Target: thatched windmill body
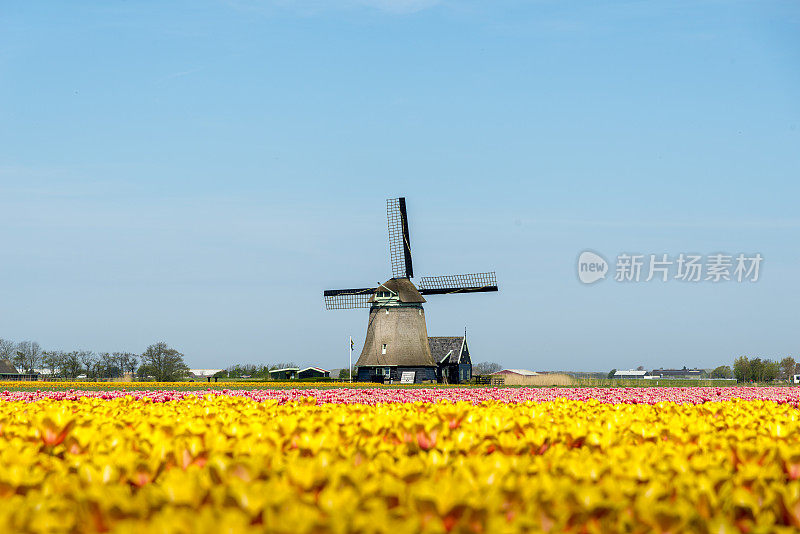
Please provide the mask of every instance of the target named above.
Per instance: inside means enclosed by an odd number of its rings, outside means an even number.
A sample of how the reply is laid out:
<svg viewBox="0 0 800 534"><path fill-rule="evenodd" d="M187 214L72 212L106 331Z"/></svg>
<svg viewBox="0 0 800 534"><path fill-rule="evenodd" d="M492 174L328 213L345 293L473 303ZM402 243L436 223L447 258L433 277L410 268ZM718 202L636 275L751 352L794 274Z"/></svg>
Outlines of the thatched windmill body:
<svg viewBox="0 0 800 534"><path fill-rule="evenodd" d="M369 318L364 345L356 364L358 381L412 381L416 383L437 381L440 377L430 350L423 305L426 301L424 295L436 295L498 291L495 272L427 277L422 277L418 287L412 283L413 273L409 229L405 198L387 199L390 260L394 277L375 287L327 290L323 294L327 309L370 308Z"/></svg>

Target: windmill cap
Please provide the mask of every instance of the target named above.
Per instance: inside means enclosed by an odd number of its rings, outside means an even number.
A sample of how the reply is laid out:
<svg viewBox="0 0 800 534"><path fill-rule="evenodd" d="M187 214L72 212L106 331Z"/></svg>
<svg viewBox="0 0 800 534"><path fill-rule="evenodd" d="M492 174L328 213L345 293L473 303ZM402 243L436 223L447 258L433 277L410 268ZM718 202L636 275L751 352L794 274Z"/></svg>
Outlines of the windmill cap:
<svg viewBox="0 0 800 534"><path fill-rule="evenodd" d="M376 288L376 291L388 290L398 295L400 303L422 303L427 302L410 280L406 278L393 278ZM374 302L375 298L374 294L370 297L369 302Z"/></svg>

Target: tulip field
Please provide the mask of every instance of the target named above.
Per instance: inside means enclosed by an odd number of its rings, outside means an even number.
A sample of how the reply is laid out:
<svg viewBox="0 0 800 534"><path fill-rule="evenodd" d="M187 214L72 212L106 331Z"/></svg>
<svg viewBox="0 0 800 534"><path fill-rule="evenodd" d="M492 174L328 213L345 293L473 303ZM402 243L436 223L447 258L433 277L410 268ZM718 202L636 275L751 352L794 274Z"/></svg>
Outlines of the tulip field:
<svg viewBox="0 0 800 534"><path fill-rule="evenodd" d="M434 388L405 389L363 388L233 390L225 389L48 390L16 391L0 383L0 532L216 533L220 532L343 533L668 532L796 532L800 527L800 388Z"/></svg>

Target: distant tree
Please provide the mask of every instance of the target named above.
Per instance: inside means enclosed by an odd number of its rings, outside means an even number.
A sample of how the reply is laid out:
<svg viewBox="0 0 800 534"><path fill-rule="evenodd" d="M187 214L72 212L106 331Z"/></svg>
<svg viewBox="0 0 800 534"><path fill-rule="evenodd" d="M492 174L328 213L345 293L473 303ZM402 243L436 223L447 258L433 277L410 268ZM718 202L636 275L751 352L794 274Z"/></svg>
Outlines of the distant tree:
<svg viewBox="0 0 800 534"><path fill-rule="evenodd" d="M141 356L142 365L148 367L156 381L161 382L177 381L185 377L188 368L183 359L184 355L175 349L170 347L165 342L159 342L149 346Z"/></svg>
<svg viewBox="0 0 800 534"><path fill-rule="evenodd" d="M89 351L80 351L78 354L79 359L84 369L84 371L88 378L93 379L97 377L98 365L98 359L97 355L93 352Z"/></svg>
<svg viewBox="0 0 800 534"><path fill-rule="evenodd" d="M8 359L13 361L16 356L17 344L13 341L0 338L0 359Z"/></svg>
<svg viewBox="0 0 800 534"><path fill-rule="evenodd" d="M638 371L642 371L645 370L645 367L641 365L640 365L636 368Z"/></svg>
<svg viewBox="0 0 800 534"><path fill-rule="evenodd" d="M148 365L140 365L136 372L136 375L139 380L147 380L154 376L154 372L152 368Z"/></svg>
<svg viewBox="0 0 800 534"><path fill-rule="evenodd" d="M348 369L349 368L343 368L339 370L339 373L338 378L341 379L346 380L350 378L350 373ZM356 371L354 367L352 370L352 376L354 380L357 376Z"/></svg>
<svg viewBox="0 0 800 534"><path fill-rule="evenodd" d="M68 353L64 351L57 351L57 357L56 366L58 370L57 376L62 377L60 378L65 378L66 369L65 368L67 363Z"/></svg>
<svg viewBox="0 0 800 534"><path fill-rule="evenodd" d="M126 356L124 369L128 372L134 373L139 365L139 359L138 355L131 353L125 353Z"/></svg>
<svg viewBox="0 0 800 534"><path fill-rule="evenodd" d="M711 378L724 379L728 379L733 378L734 374L730 367L726 365L722 365L714 369L710 374Z"/></svg>
<svg viewBox="0 0 800 534"><path fill-rule="evenodd" d="M53 376L55 375L55 370L57 363L56 351L42 351L41 361L42 369L50 371L50 375Z"/></svg>
<svg viewBox="0 0 800 534"><path fill-rule="evenodd" d="M270 370L268 365L257 365L254 370L251 374L251 377L255 378L264 379L269 379L269 370Z"/></svg>
<svg viewBox="0 0 800 534"><path fill-rule="evenodd" d="M781 370L781 366L779 362L771 360L764 360L763 367L762 382L771 382L778 378L780 374Z"/></svg>
<svg viewBox="0 0 800 534"><path fill-rule="evenodd" d="M15 365L24 372L30 373L40 366L42 353L40 346L37 342L23 341L16 346L16 354L14 360Z"/></svg>
<svg viewBox="0 0 800 534"><path fill-rule="evenodd" d="M617 371L617 369L611 369L607 374L607 378L609 379L613 378L615 374Z"/></svg>
<svg viewBox="0 0 800 534"><path fill-rule="evenodd" d="M734 361L733 369L733 373L735 377L738 382L745 382L750 380L750 362L746 356L741 356Z"/></svg>
<svg viewBox="0 0 800 534"><path fill-rule="evenodd" d="M488 375L502 370L503 368L499 363L493 362L480 362L476 364L473 364L473 375Z"/></svg>
<svg viewBox="0 0 800 534"><path fill-rule="evenodd" d="M234 364L227 369L229 378L235 378L252 377L258 372L258 368L254 365L250 364Z"/></svg>
<svg viewBox="0 0 800 534"><path fill-rule="evenodd" d="M114 378L121 375L121 370L118 365L117 358L109 352L99 353L98 371L100 378Z"/></svg>
<svg viewBox="0 0 800 534"><path fill-rule="evenodd" d="M62 365L63 376L68 379L75 379L83 370L78 351L72 351L72 352L64 354L64 359Z"/></svg>
<svg viewBox="0 0 800 534"><path fill-rule="evenodd" d="M42 354L42 364L44 368L50 371L50 376L55 377L61 374L64 360L64 355L63 351L44 351Z"/></svg>
<svg viewBox="0 0 800 534"><path fill-rule="evenodd" d="M796 366L796 362L794 358L790 356L787 356L780 361L780 370L781 368L780 376L781 378L789 380L792 378Z"/></svg>
<svg viewBox="0 0 800 534"><path fill-rule="evenodd" d="M123 374L127 372L135 373L138 367L138 355L126 352L116 352L112 355L115 361L116 366L120 369Z"/></svg>
<svg viewBox="0 0 800 534"><path fill-rule="evenodd" d="M749 363L749 380L755 382L761 382L764 380L765 370L765 366L764 361L760 358L753 358Z"/></svg>

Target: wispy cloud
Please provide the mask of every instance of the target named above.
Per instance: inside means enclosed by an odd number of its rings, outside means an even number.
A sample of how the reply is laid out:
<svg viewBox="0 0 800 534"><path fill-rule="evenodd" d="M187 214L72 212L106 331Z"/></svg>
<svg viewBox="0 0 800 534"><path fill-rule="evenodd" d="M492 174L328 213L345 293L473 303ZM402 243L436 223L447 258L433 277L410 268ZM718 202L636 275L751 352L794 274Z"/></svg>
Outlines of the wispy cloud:
<svg viewBox="0 0 800 534"><path fill-rule="evenodd" d="M189 75L201 71L206 67L198 67L196 68L174 72L160 79L156 82L162 82L167 81Z"/></svg>

